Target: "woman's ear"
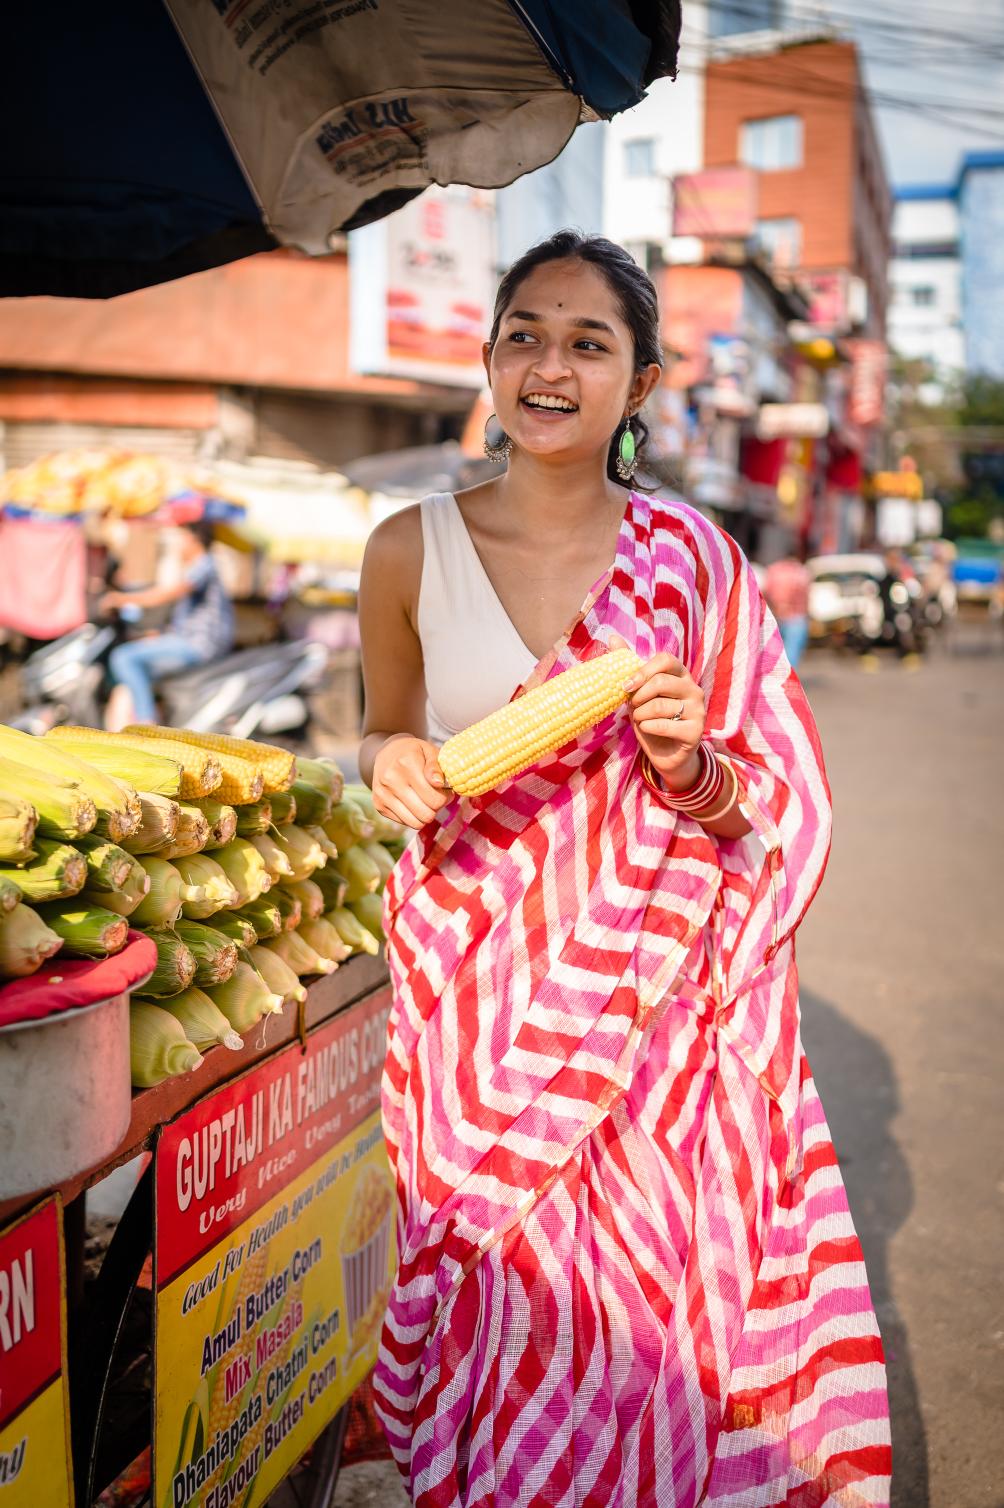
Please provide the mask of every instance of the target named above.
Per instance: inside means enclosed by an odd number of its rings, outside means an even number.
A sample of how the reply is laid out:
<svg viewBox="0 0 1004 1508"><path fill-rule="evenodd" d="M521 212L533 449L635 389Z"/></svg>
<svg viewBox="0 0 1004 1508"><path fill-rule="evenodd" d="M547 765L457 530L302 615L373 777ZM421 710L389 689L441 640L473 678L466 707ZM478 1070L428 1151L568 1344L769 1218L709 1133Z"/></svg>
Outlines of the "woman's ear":
<svg viewBox="0 0 1004 1508"><path fill-rule="evenodd" d="M485 342L482 347L482 358L486 376L490 379L491 346L489 342Z"/></svg>
<svg viewBox="0 0 1004 1508"><path fill-rule="evenodd" d="M652 363L635 375L630 392L630 401L633 413L640 409L662 377L663 370L658 364Z"/></svg>

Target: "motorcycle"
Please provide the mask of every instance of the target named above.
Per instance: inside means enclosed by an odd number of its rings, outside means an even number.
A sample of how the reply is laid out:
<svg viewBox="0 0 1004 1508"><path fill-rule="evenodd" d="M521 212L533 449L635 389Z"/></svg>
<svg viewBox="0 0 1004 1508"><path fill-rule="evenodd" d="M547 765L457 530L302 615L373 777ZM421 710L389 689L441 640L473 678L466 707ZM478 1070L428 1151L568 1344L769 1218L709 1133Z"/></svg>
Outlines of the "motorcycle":
<svg viewBox="0 0 1004 1508"><path fill-rule="evenodd" d="M239 737L275 737L306 738L310 713L306 694L319 686L329 660L326 647L308 640L280 641L232 653L222 659L163 678L155 688L165 724L205 732L223 732ZM14 727L40 735L61 722L100 727L109 654L121 636L121 626L87 623L29 655L21 669L22 712L11 721Z"/></svg>

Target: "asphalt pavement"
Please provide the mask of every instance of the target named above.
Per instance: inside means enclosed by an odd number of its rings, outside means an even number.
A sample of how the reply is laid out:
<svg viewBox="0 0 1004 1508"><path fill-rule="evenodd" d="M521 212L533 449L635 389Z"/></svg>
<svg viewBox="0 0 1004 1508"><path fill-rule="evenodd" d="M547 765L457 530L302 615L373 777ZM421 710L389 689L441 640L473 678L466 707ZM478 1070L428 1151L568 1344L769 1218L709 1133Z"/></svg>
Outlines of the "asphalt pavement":
<svg viewBox="0 0 1004 1508"><path fill-rule="evenodd" d="M882 656L877 673L865 673L856 660L810 651L802 676L821 731L835 802L834 846L826 880L798 937L804 1041L829 1120L865 1255L887 1356L893 1426L895 1508L1004 1508L1004 1132L1001 1083L1004 1066L1004 892L1004 649L979 627L957 633L953 648L939 643L917 671ZM337 1508L401 1508L408 1503L393 1465L380 1463L344 1470L335 1499Z"/></svg>

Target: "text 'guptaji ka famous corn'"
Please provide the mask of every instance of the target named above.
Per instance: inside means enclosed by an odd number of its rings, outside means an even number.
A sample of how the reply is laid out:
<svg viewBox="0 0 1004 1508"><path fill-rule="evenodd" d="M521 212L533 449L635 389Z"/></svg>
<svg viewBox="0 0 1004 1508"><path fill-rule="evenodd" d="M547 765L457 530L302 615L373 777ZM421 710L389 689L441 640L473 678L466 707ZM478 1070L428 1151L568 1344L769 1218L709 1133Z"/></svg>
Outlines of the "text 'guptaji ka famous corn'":
<svg viewBox="0 0 1004 1508"><path fill-rule="evenodd" d="M439 752L439 764L449 785L458 795L479 795L518 774L601 721L626 699L625 684L641 667L642 662L631 649L609 651L557 675L446 741Z"/></svg>

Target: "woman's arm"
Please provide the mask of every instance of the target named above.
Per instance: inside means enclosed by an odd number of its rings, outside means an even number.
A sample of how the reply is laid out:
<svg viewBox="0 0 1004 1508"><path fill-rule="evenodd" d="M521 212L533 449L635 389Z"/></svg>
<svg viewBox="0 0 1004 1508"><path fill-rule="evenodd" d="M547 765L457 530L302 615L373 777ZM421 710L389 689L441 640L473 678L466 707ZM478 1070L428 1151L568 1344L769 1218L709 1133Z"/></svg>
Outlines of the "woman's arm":
<svg viewBox="0 0 1004 1508"><path fill-rule="evenodd" d="M359 592L359 611L365 703L359 766L362 779L373 788L375 805L385 814L416 828L426 823L449 798L438 765L436 746L427 739L424 668L416 621L423 554L420 511L414 506L388 518L370 536L364 557Z"/></svg>

